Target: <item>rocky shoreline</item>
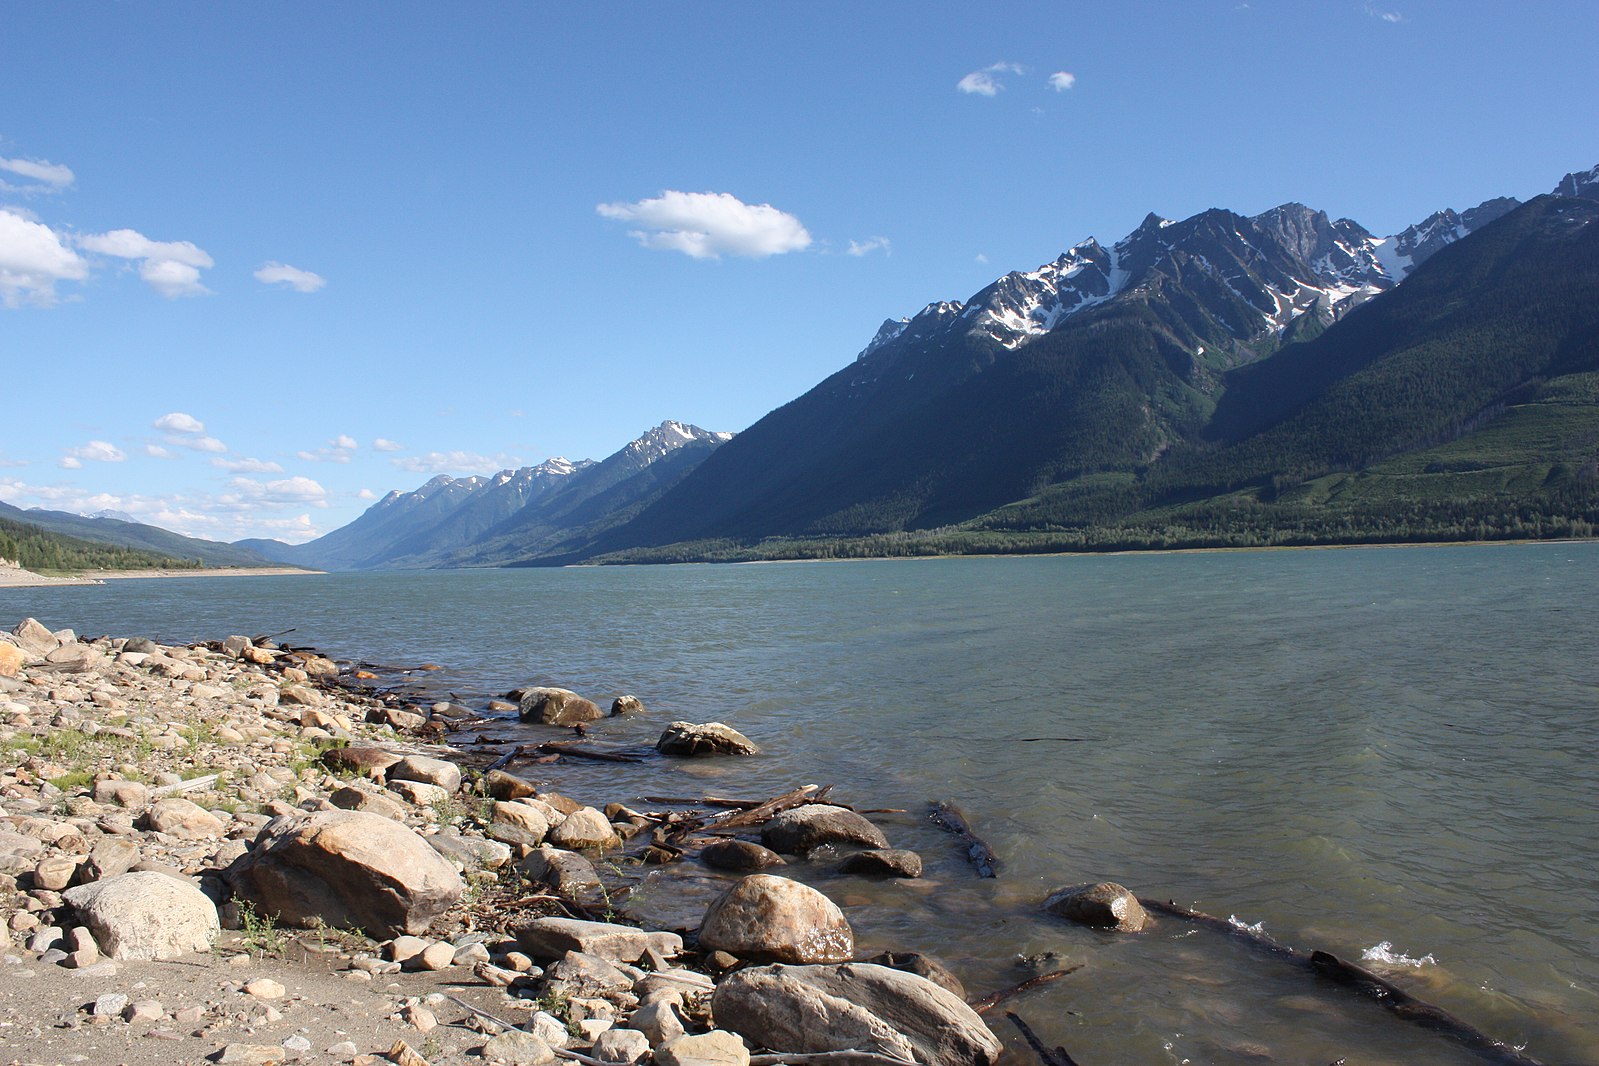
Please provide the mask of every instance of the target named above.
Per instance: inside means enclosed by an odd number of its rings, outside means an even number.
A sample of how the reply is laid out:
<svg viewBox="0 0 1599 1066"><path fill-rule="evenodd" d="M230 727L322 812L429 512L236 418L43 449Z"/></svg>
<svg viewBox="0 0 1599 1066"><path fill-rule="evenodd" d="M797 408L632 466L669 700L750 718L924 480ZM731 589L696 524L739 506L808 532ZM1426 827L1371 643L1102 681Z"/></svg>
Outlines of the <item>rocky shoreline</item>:
<svg viewBox="0 0 1599 1066"><path fill-rule="evenodd" d="M451 702L415 706L381 689L380 675L259 637L168 647L141 638L87 639L26 619L0 640L0 973L15 979L0 1000L0 1060L21 1064L87 1061L261 1063L311 1061L438 1066L447 1062L673 1064L882 1063L965 1066L1003 1061L1004 1049L947 969L925 956L893 954L858 962L848 918L823 892L779 875L788 856L838 850L860 877L917 877L921 858L892 848L872 822L811 786L761 804L693 805L641 812L601 797L571 798L444 743L476 713ZM691 929L641 929L622 921L622 898L645 864L705 865L734 876ZM573 730L606 712L567 689L513 692L487 709ZM667 758L734 757L758 748L727 726L675 722L657 745ZM499 759L606 757L568 741ZM610 713L639 709L625 696Z"/></svg>

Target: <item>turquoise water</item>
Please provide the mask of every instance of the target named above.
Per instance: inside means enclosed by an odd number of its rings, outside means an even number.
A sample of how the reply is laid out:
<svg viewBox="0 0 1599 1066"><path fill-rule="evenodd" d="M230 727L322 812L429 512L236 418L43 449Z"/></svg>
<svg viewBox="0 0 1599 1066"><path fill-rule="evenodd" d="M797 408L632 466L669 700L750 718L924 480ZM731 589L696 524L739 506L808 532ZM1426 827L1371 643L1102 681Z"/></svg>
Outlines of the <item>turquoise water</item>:
<svg viewBox="0 0 1599 1066"><path fill-rule="evenodd" d="M524 683L561 683L599 699L631 691L650 708L643 719L602 723L602 739L647 744L673 718L730 722L767 749L755 760L534 768L583 800L717 793L759 796L809 782L831 783L849 804L906 811L875 816L895 844L922 851L929 869L923 882L878 883L835 877L825 865L790 870L843 901L865 949L918 949L946 957L975 993L1006 987L1032 974L1015 957L1052 951L1083 970L1011 1004L1051 1045L1062 1044L1085 1066L1176 1062L1471 1063L1474 1054L1220 937L1166 920L1149 935L1116 938L1066 926L1037 910L1052 887L1102 878L1253 926L1288 944L1354 959L1386 942L1395 981L1547 1063L1599 1063L1599 665L1590 618L1599 597L1599 544L734 566L448 572L117 582L100 587L0 590L0 622L35 615L54 627L180 640L275 632L346 658L445 665L429 682L470 702ZM1001 878L979 882L923 812L933 798L957 801L1002 858Z"/></svg>

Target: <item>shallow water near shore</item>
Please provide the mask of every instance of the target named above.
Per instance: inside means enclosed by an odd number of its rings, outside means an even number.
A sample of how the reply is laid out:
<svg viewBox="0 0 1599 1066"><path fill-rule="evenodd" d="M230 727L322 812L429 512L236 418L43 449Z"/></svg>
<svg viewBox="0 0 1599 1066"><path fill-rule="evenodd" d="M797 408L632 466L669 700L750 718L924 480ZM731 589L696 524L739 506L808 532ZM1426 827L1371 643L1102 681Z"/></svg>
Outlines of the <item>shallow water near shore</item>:
<svg viewBox="0 0 1599 1066"><path fill-rule="evenodd" d="M394 664L441 663L425 684L478 707L488 695L529 683L559 683L601 700L628 691L645 700L646 716L598 723L596 742L646 745L674 718L728 721L766 748L758 759L525 768L585 801L713 793L759 798L806 782L831 783L845 803L907 812L874 816L894 843L925 855L922 882L873 882L835 876L825 864L789 869L844 903L865 950L920 950L943 956L978 994L1031 977L1016 956L1053 952L1079 972L1009 1003L1050 1045L1061 1044L1084 1066L1155 1063L1474 1063L1475 1053L1233 941L1168 919L1140 937L1098 935L1041 914L1037 904L1057 885L1103 879L1263 929L1281 943L1355 959L1382 944L1393 963L1369 962L1404 987L1546 1063L1599 1063L1599 758L1599 664L1590 612L1599 598L1599 544L1326 551L261 577L0 590L0 622L35 615L53 627L175 641L269 632L341 657ZM1001 856L1000 878L981 882L924 812L932 799L954 800ZM487 731L510 740L536 732L509 722ZM1020 1046L1002 1017L989 1017L1006 1044Z"/></svg>

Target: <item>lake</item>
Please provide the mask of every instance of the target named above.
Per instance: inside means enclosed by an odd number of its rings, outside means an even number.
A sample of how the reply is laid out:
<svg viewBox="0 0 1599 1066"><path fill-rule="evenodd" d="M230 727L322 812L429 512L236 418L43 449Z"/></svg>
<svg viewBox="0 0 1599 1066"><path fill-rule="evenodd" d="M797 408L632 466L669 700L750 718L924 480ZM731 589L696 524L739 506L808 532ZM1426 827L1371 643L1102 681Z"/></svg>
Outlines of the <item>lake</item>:
<svg viewBox="0 0 1599 1066"><path fill-rule="evenodd" d="M0 623L35 615L50 626L179 642L267 632L350 659L444 665L428 683L471 704L521 684L563 684L601 701L627 691L645 701L645 716L599 722L598 739L647 745L671 719L727 721L766 749L756 759L528 768L584 801L714 792L758 798L808 782L833 784L844 803L906 812L874 815L894 845L922 852L928 868L922 881L876 882L838 876L825 863L788 869L845 905L864 951L921 950L945 958L975 994L1011 986L1043 968L1080 964L1083 969L1011 1004L1051 1046L1061 1044L1084 1065L1239 1062L1447 1064L1481 1062L1472 1052L1228 938L1166 918L1147 934L1115 936L1073 927L1038 908L1053 887L1101 879L1262 929L1281 943L1355 959L1546 1063L1599 1063L1599 667L1592 613L1599 599L1599 543L836 563L480 571L125 581L94 587L0 590ZM953 841L925 817L929 800L955 801L1002 859L998 879L976 880ZM1021 1046L1002 1016L989 1018L1008 1046ZM532 729L507 722L496 734L511 739Z"/></svg>

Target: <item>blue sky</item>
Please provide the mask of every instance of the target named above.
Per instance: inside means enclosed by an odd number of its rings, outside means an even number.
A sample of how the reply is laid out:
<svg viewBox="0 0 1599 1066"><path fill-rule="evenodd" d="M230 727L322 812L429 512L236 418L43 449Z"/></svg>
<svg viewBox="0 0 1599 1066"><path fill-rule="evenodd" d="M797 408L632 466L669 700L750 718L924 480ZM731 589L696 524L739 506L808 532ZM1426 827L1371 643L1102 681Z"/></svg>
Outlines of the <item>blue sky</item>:
<svg viewBox="0 0 1599 1066"><path fill-rule="evenodd" d="M560 456L600 459L664 418L738 431L849 362L882 323L938 299L964 299L1005 271L1032 269L1086 236L1115 241L1151 211L1177 219L1216 205L1250 214L1295 199L1389 234L1439 208L1548 191L1563 174L1599 163L1599 5L1588 3L1190 2L949 4L72 3L8 5L0 47L0 369L0 499L21 506L116 510L196 536L306 538L341 526L388 490Z"/></svg>

